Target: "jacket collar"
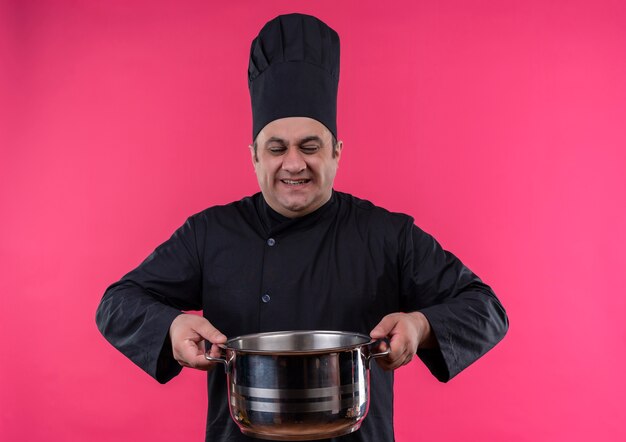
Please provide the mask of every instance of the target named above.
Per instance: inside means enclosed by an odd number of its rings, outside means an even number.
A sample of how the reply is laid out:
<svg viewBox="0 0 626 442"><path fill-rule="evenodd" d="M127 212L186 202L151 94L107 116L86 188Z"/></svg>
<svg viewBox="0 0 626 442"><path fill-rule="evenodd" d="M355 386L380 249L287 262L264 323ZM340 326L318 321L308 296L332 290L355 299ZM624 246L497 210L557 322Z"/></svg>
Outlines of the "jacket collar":
<svg viewBox="0 0 626 442"><path fill-rule="evenodd" d="M302 217L292 218L285 217L277 212L269 206L263 197L262 193L258 193L254 196L256 211L266 232L270 235L276 235L288 229L305 229L314 225L321 221L334 212L337 207L337 197L333 189L330 200L315 211Z"/></svg>

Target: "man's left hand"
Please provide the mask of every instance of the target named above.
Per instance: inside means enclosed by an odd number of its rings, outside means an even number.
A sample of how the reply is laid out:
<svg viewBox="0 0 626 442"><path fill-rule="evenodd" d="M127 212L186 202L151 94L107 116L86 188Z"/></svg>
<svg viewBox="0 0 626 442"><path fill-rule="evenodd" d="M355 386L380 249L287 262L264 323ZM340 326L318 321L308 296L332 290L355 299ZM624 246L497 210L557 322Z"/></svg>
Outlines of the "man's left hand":
<svg viewBox="0 0 626 442"><path fill-rule="evenodd" d="M377 359L378 364L385 370L394 370L410 362L415 355L419 347L427 348L436 346L436 341L431 330L430 324L424 314L420 312L413 312L409 313L393 313L384 317L375 328L371 331L370 336L375 339L389 338L391 350L389 355Z"/></svg>

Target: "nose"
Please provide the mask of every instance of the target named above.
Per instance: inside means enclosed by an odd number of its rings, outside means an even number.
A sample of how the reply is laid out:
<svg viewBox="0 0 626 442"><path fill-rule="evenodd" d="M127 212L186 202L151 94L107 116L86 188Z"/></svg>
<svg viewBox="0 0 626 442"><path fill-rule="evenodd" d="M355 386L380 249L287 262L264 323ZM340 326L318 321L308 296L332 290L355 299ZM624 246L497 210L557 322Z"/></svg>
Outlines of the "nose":
<svg viewBox="0 0 626 442"><path fill-rule="evenodd" d="M306 162L305 162L302 154L297 147L289 147L287 151L283 157L282 169L292 174L298 174L306 169Z"/></svg>

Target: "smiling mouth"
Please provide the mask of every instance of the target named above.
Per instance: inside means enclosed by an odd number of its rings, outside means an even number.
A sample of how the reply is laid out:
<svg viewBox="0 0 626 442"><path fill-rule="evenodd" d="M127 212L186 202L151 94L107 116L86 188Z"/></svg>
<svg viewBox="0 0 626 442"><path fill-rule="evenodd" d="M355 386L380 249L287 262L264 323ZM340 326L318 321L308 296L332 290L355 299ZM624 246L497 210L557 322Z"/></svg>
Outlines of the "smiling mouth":
<svg viewBox="0 0 626 442"><path fill-rule="evenodd" d="M311 181L310 180L310 179L291 180L289 179L281 179L280 181L284 183L284 184L297 186L298 185L303 185Z"/></svg>

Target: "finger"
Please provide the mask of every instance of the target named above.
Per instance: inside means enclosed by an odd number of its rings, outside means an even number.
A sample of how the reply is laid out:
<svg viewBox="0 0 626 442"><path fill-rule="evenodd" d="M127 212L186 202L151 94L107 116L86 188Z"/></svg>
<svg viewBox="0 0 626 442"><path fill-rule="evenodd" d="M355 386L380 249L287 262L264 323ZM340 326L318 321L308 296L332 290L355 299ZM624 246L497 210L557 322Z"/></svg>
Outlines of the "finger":
<svg viewBox="0 0 626 442"><path fill-rule="evenodd" d="M405 337L401 334L396 334L391 337L390 344L390 352L388 356L389 360L395 360L401 357L407 352L407 341Z"/></svg>
<svg viewBox="0 0 626 442"><path fill-rule="evenodd" d="M417 352L417 345L418 339L414 329L411 324L406 315L399 319L391 333L391 352L392 356L397 356L401 354L408 354Z"/></svg>
<svg viewBox="0 0 626 442"><path fill-rule="evenodd" d="M218 362L216 361L212 361L206 360L207 356L212 358L219 359L224 362L223 350L220 346L216 344L212 344L210 348L207 352L202 355L203 360L201 365L203 370L209 370L213 369Z"/></svg>
<svg viewBox="0 0 626 442"><path fill-rule="evenodd" d="M174 357L180 364L185 366L189 366L190 362L198 355L199 349L198 345L193 341L189 339L185 339L173 347L173 351Z"/></svg>
<svg viewBox="0 0 626 442"><path fill-rule="evenodd" d="M394 370L404 365L404 362L406 358L406 355L402 354L386 361L386 366L388 370Z"/></svg>
<svg viewBox="0 0 626 442"><path fill-rule="evenodd" d="M370 337L374 339L380 339L389 336L396 325L398 321L398 317L394 314L390 314L385 316L374 328L370 333Z"/></svg>
<svg viewBox="0 0 626 442"><path fill-rule="evenodd" d="M207 320L205 320L196 328L196 332L203 338L208 341L214 344L222 344L227 341L227 337L223 334L216 328Z"/></svg>
<svg viewBox="0 0 626 442"><path fill-rule="evenodd" d="M214 365L214 363L206 359L204 350L202 345L196 345L193 341L189 341L186 345L181 346L179 350L178 357L176 358L180 365L187 367L206 371ZM211 351L213 357L219 357L219 347L213 345Z"/></svg>
<svg viewBox="0 0 626 442"><path fill-rule="evenodd" d="M412 356L409 354L404 354L397 358L391 359L384 359L379 361L379 365L386 370L394 370L403 366L407 364L412 360Z"/></svg>
<svg viewBox="0 0 626 442"><path fill-rule="evenodd" d="M204 339L213 343L224 343L228 339L205 318L201 316L189 314L181 314L175 318L170 327L170 335L173 341L185 339L192 339L198 342Z"/></svg>
<svg viewBox="0 0 626 442"><path fill-rule="evenodd" d="M204 358L209 357L223 360L224 358L224 351L220 346L216 344L212 344L208 351L207 351L201 354Z"/></svg>
<svg viewBox="0 0 626 442"><path fill-rule="evenodd" d="M395 335L391 341L391 352L384 358L380 360L382 367L387 370L394 370L410 362L414 356L409 342L400 335Z"/></svg>
<svg viewBox="0 0 626 442"><path fill-rule="evenodd" d="M375 358L379 360L386 358L391 352L391 347L390 340L386 339L380 339L375 342L370 349L370 353Z"/></svg>
<svg viewBox="0 0 626 442"><path fill-rule="evenodd" d="M192 358L194 359L189 360L188 363L188 367L196 369L201 370L207 371L209 368L213 367L214 363L206 359L204 354L200 355L197 355Z"/></svg>
<svg viewBox="0 0 626 442"><path fill-rule="evenodd" d="M379 360L378 363L380 367L387 371L389 371L394 370L398 368L402 365L401 361L397 360Z"/></svg>

